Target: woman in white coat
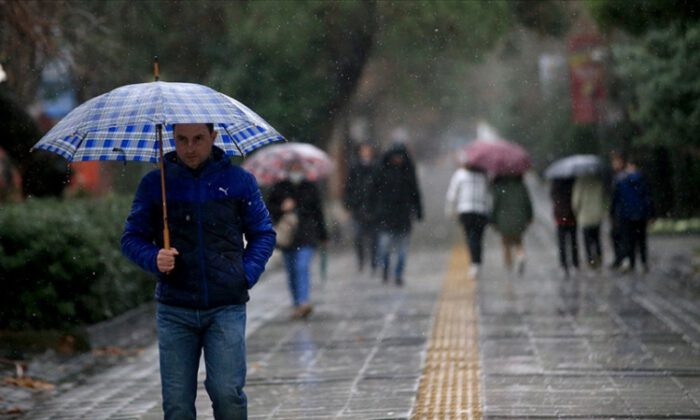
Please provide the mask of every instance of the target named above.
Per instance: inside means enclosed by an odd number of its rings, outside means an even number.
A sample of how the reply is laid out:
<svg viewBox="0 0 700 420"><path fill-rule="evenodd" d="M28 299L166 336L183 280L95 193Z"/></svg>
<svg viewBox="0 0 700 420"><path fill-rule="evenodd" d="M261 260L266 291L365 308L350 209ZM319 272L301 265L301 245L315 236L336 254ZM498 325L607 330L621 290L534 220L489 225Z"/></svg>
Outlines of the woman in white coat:
<svg viewBox="0 0 700 420"><path fill-rule="evenodd" d="M470 276L477 276L482 263L482 246L484 230L488 223L493 201L486 174L477 168L466 164L456 170L451 179L446 196L446 215L451 218L457 215L463 227L471 257Z"/></svg>

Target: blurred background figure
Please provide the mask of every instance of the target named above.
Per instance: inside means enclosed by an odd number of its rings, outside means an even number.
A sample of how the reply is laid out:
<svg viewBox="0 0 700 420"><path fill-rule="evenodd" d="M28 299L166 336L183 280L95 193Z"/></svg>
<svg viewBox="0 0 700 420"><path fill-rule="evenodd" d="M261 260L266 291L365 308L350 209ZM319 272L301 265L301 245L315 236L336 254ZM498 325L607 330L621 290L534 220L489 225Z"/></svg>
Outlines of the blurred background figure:
<svg viewBox="0 0 700 420"><path fill-rule="evenodd" d="M357 157L349 170L343 193L343 199L345 207L351 214L353 221L353 244L357 259L358 271L362 271L368 259L373 275L377 266L377 246L378 236L373 204L372 189L376 172L375 153L374 147L368 143L363 143L358 146Z"/></svg>
<svg viewBox="0 0 700 420"><path fill-rule="evenodd" d="M570 273L570 266L577 271L579 267L577 236L577 224L572 205L572 191L574 182L574 178L564 178L560 179L552 179L551 184L550 195L552 202L553 210L553 214L557 228L557 241L559 254L560 266L562 270L562 274L567 277Z"/></svg>
<svg viewBox="0 0 700 420"><path fill-rule="evenodd" d="M629 270L634 271L636 262L636 254L638 253L645 273L649 270L647 255L647 224L654 216L654 208L649 187L647 181L638 169L634 158L628 158L623 175L617 178L614 188L611 206L611 210L615 217L621 224L623 251L622 259L627 259ZM622 261L615 260L614 267L621 267Z"/></svg>
<svg viewBox="0 0 700 420"><path fill-rule="evenodd" d="M614 270L618 269L624 259L624 248L622 226L622 220L619 219L620 213L613 208L613 203L616 192L617 184L625 175L626 156L619 152L613 151L610 155L610 163L613 174L611 190L610 220L611 225L610 232L610 238L614 255L613 261L609 267Z"/></svg>
<svg viewBox="0 0 700 420"><path fill-rule="evenodd" d="M378 255L382 265L382 279L384 283L388 283L390 274L390 265L392 253L396 258L396 263L393 271L395 283L400 286L404 283L403 272L405 267L413 219L422 220L423 214L422 202L414 165L405 146L401 144L396 144L386 151L377 170L372 194L379 236Z"/></svg>
<svg viewBox="0 0 700 420"><path fill-rule="evenodd" d="M22 200L22 179L19 171L5 151L1 146L0 149L0 203L11 202L18 202Z"/></svg>
<svg viewBox="0 0 700 420"><path fill-rule="evenodd" d="M523 181L522 174L512 176L500 176L495 178L493 182L493 222L502 239L504 263L508 270L513 270L514 264L518 274L522 275L525 269L526 257L522 239L525 232L533 219L533 213L532 204L528 190ZM512 255L515 254L515 262Z"/></svg>
<svg viewBox="0 0 700 420"><path fill-rule="evenodd" d="M290 212L295 212L298 219L297 228L291 244L281 248L283 255L288 280L288 284L294 307L292 319L302 319L308 317L312 311L310 296L311 281L310 276L310 267L316 248L320 245L326 246L328 238L320 195L315 184L307 180L301 162L294 161L289 164L288 171L288 178L273 185L268 198L268 207L274 224L278 223L284 214Z"/></svg>
<svg viewBox="0 0 700 420"><path fill-rule="evenodd" d="M582 230L584 245L588 267L594 269L599 269L602 265L603 259L602 249L600 239L600 228L604 215L605 207L603 179L598 175L590 175L577 178L574 183L572 194L572 207L578 224Z"/></svg>
<svg viewBox="0 0 700 420"><path fill-rule="evenodd" d="M469 276L474 277L478 275L482 262L482 251L483 235L492 209L493 199L489 187L486 173L470 164L465 163L455 171L450 181L446 196L446 215L449 219L457 216L463 227L471 259Z"/></svg>

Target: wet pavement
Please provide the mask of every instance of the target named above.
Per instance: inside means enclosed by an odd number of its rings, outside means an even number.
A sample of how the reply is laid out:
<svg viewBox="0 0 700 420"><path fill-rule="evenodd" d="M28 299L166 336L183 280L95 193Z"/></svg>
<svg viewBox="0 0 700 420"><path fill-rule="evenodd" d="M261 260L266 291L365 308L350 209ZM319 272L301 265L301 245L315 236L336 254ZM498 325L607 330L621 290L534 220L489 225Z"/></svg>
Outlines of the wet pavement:
<svg viewBox="0 0 700 420"><path fill-rule="evenodd" d="M358 274L350 253L338 251L330 255L328 279L322 283L316 274L313 291L314 312L307 322L290 320L289 299L283 274L279 269L271 270L254 290L249 307L248 342L248 378L249 414L252 419L299 419L320 418L387 419L420 418L483 418L506 419L539 418L700 418L700 280L696 269L700 237L653 237L650 242L651 268L650 274L583 273L564 279L557 272L553 229L548 219L547 202L538 204L538 222L525 237L529 260L523 277L504 271L498 241L492 231L487 234L484 270L477 282L473 302L478 341L478 385L471 391L479 403L473 413L451 412L450 404L440 410L441 416L428 416L429 409L415 410L432 334L441 301L456 297L442 291L445 279L449 277L451 249L462 238L457 226L439 222L441 213L434 209L427 223L415 233L404 287L385 285L367 273ZM140 353L123 359L122 363L46 393L22 419L161 419L157 351L154 343ZM200 418L212 418L208 398L201 384L197 402ZM457 375L475 371L464 368Z"/></svg>

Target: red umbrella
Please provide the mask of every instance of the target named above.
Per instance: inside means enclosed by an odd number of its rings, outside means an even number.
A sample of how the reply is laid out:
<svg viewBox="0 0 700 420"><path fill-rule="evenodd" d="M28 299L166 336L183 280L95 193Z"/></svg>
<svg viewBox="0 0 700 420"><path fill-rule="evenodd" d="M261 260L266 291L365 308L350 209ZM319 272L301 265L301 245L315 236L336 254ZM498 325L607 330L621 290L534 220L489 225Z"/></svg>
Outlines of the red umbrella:
<svg viewBox="0 0 700 420"><path fill-rule="evenodd" d="M467 145L464 149L464 153L466 157L466 163L486 171L491 177L523 174L531 167L532 163L529 155L527 151L519 145L505 140L475 140Z"/></svg>
<svg viewBox="0 0 700 420"><path fill-rule="evenodd" d="M334 170L334 164L326 152L308 143L289 142L267 146L254 153L243 162L242 167L253 173L261 186L268 186L288 178L288 169L292 162L300 162L306 179L313 182L327 177Z"/></svg>

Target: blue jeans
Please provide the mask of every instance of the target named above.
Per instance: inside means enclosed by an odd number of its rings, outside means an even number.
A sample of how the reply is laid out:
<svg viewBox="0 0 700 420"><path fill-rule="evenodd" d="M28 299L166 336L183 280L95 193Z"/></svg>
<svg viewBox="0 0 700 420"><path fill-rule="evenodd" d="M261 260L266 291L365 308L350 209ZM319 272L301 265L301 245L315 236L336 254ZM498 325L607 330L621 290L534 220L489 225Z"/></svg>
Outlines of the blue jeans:
<svg viewBox="0 0 700 420"><path fill-rule="evenodd" d="M310 266L315 250L313 246L304 246L297 248L283 251L288 280L288 284L292 297L294 305L297 306L309 303L310 297Z"/></svg>
<svg viewBox="0 0 700 420"><path fill-rule="evenodd" d="M164 418L168 420L196 419L195 403L200 356L203 348L206 367L205 387L212 402L215 420L247 419L247 399L243 390L246 374L245 328L246 322L246 304L225 306L205 310L201 310L157 304L157 329L159 348Z"/></svg>
<svg viewBox="0 0 700 420"><path fill-rule="evenodd" d="M379 257L383 266L384 278L387 279L390 269L390 263L392 251L397 254L397 260L394 272L395 278L397 280L403 280L403 275L409 243L409 233L394 233L383 231L379 233Z"/></svg>

